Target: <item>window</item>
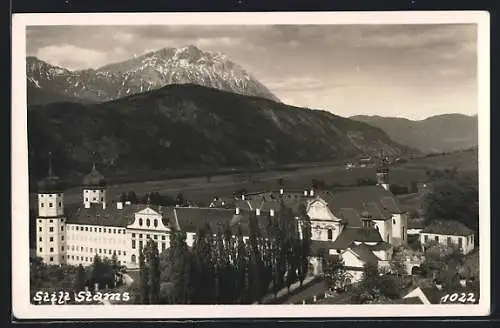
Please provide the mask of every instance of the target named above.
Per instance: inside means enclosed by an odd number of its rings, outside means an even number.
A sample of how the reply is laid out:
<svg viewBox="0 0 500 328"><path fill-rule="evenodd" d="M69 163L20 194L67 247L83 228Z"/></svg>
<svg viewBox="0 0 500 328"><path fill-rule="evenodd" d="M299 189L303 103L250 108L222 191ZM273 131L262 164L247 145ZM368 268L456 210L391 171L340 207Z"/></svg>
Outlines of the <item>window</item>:
<svg viewBox="0 0 500 328"><path fill-rule="evenodd" d="M148 233L146 236L146 239L150 239L150 235Z"/></svg>
<svg viewBox="0 0 500 328"><path fill-rule="evenodd" d="M61 231L64 231L64 226L61 226Z"/></svg>
<svg viewBox="0 0 500 328"><path fill-rule="evenodd" d="M166 248L166 244L164 241L162 244L162 250L165 250Z"/></svg>
<svg viewBox="0 0 500 328"><path fill-rule="evenodd" d="M124 250L123 253L124 257L126 254L126 252Z"/></svg>
<svg viewBox="0 0 500 328"><path fill-rule="evenodd" d="M85 202L88 202L88 197L86 197L85 200Z"/></svg>
<svg viewBox="0 0 500 328"><path fill-rule="evenodd" d="M85 227L85 231L88 232L88 227Z"/></svg>
<svg viewBox="0 0 500 328"><path fill-rule="evenodd" d="M53 236L52 238L51 236L49 239L50 242L53 242L54 240Z"/></svg>
<svg viewBox="0 0 500 328"><path fill-rule="evenodd" d="M41 248L39 248L39 252L42 252L44 250Z"/></svg>
<svg viewBox="0 0 500 328"><path fill-rule="evenodd" d="M95 226L94 228L94 232L97 232L97 228Z"/></svg>
<svg viewBox="0 0 500 328"><path fill-rule="evenodd" d="M50 251L51 253L54 252L54 248L50 248Z"/></svg>
<svg viewBox="0 0 500 328"><path fill-rule="evenodd" d="M58 205L60 207L62 207L62 202L59 202Z"/></svg>
<svg viewBox="0 0 500 328"><path fill-rule="evenodd" d="M96 197L93 197L93 201L96 201Z"/></svg>
<svg viewBox="0 0 500 328"><path fill-rule="evenodd" d="M78 232L79 230L79 226L76 226L75 228Z"/></svg>
<svg viewBox="0 0 500 328"><path fill-rule="evenodd" d="M428 235L424 235L424 241L427 242L428 240Z"/></svg>
<svg viewBox="0 0 500 328"><path fill-rule="evenodd" d="M73 244L71 249L74 250L75 250L75 246Z"/></svg>
<svg viewBox="0 0 500 328"><path fill-rule="evenodd" d="M49 232L53 232L54 230L53 226L52 228L51 226L49 229Z"/></svg>
<svg viewBox="0 0 500 328"><path fill-rule="evenodd" d="M116 234L116 229L113 229L113 233Z"/></svg>
<svg viewBox="0 0 500 328"><path fill-rule="evenodd" d="M139 249L142 249L143 247L143 242L141 239L139 242Z"/></svg>
<svg viewBox="0 0 500 328"><path fill-rule="evenodd" d="M44 203L42 203L40 204L43 209L44 207Z"/></svg>
<svg viewBox="0 0 500 328"><path fill-rule="evenodd" d="M39 227L39 232L42 232L42 227Z"/></svg>
<svg viewBox="0 0 500 328"><path fill-rule="evenodd" d="M142 226L143 224L143 220L141 217L139 220L139 226Z"/></svg>
<svg viewBox="0 0 500 328"><path fill-rule="evenodd" d="M88 257L85 257L85 261L89 261Z"/></svg>
<svg viewBox="0 0 500 328"><path fill-rule="evenodd" d="M435 236L435 241L439 242L439 236Z"/></svg>
<svg viewBox="0 0 500 328"><path fill-rule="evenodd" d="M328 240L332 240L333 238L333 233L332 229L329 229L327 230Z"/></svg>
<svg viewBox="0 0 500 328"><path fill-rule="evenodd" d="M64 251L64 246L61 246L61 251Z"/></svg>
<svg viewBox="0 0 500 328"><path fill-rule="evenodd" d="M64 236L61 236L61 241L64 241Z"/></svg>
<svg viewBox="0 0 500 328"><path fill-rule="evenodd" d="M106 233L107 231L106 227L105 229L104 227L103 232Z"/></svg>
<svg viewBox="0 0 500 328"><path fill-rule="evenodd" d="M49 219L49 223L53 223L53 222L52 218L50 221Z"/></svg>
<svg viewBox="0 0 500 328"><path fill-rule="evenodd" d="M450 245L451 245L452 242L451 237L447 237L447 244Z"/></svg>
<svg viewBox="0 0 500 328"><path fill-rule="evenodd" d="M104 200L103 196L102 198L101 196L101 202L105 201Z"/></svg>
<svg viewBox="0 0 500 328"><path fill-rule="evenodd" d="M154 221L154 227L157 227L158 225L158 221L156 218Z"/></svg>
<svg viewBox="0 0 500 328"><path fill-rule="evenodd" d="M139 238L143 238L143 235L141 234L139 234Z"/></svg>
<svg viewBox="0 0 500 328"><path fill-rule="evenodd" d="M396 224L396 220L394 218L393 220L393 224Z"/></svg>
<svg viewBox="0 0 500 328"><path fill-rule="evenodd" d="M462 241L462 238L460 237L459 236L458 243L458 244L461 249L463 245Z"/></svg>
<svg viewBox="0 0 500 328"><path fill-rule="evenodd" d="M134 240L132 240L132 249L135 249L136 247L136 241Z"/></svg>
<svg viewBox="0 0 500 328"><path fill-rule="evenodd" d="M53 203L51 202L49 202L49 207L53 208L51 207L53 207Z"/></svg>
<svg viewBox="0 0 500 328"><path fill-rule="evenodd" d="M133 234L132 232L132 236L134 239L136 234L134 232Z"/></svg>
<svg viewBox="0 0 500 328"><path fill-rule="evenodd" d="M99 228L99 232L102 232L102 228Z"/></svg>
<svg viewBox="0 0 500 328"><path fill-rule="evenodd" d="M162 236L162 240L165 240L167 238L164 236Z"/></svg>
<svg viewBox="0 0 500 328"><path fill-rule="evenodd" d="M150 225L150 219L147 219L146 222L146 226L149 227ZM149 238L149 237L148 236L148 238Z"/></svg>
<svg viewBox="0 0 500 328"><path fill-rule="evenodd" d="M90 248L90 252L93 252L93 248Z"/></svg>
<svg viewBox="0 0 500 328"><path fill-rule="evenodd" d="M40 237L39 240L39 242L42 242L42 237Z"/></svg>
<svg viewBox="0 0 500 328"><path fill-rule="evenodd" d="M118 250L118 255L121 256L121 250Z"/></svg>
<svg viewBox="0 0 500 328"><path fill-rule="evenodd" d="M73 256L72 254L71 259L74 260L74 255Z"/></svg>
<svg viewBox="0 0 500 328"><path fill-rule="evenodd" d="M136 256L134 253L131 257L131 262L134 263L136 262Z"/></svg>
<svg viewBox="0 0 500 328"><path fill-rule="evenodd" d="M102 252L102 249L99 249L99 254L103 253Z"/></svg>
<svg viewBox="0 0 500 328"><path fill-rule="evenodd" d="M154 239L157 240L158 238L158 236L156 235L154 235Z"/></svg>
<svg viewBox="0 0 500 328"><path fill-rule="evenodd" d="M53 262L53 257L50 257L49 261L52 262Z"/></svg>

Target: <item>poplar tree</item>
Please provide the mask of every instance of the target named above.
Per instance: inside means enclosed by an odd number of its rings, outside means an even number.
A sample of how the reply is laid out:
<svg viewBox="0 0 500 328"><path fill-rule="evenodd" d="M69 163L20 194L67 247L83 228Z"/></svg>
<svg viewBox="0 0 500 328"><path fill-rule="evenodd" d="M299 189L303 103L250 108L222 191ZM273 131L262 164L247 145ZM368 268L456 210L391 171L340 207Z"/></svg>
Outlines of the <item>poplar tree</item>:
<svg viewBox="0 0 500 328"><path fill-rule="evenodd" d="M75 284L74 286L75 292L83 291L85 288L85 270L82 265L83 264L79 264L77 268L75 280Z"/></svg>
<svg viewBox="0 0 500 328"><path fill-rule="evenodd" d="M148 270L149 278L148 284L149 292L149 304L158 304L160 296L160 270L159 255L158 246L156 242L151 239L147 241L146 247L144 252L145 254L146 265Z"/></svg>
<svg viewBox="0 0 500 328"><path fill-rule="evenodd" d="M143 248L139 249L139 254L140 276L140 287L141 295L140 303L143 304L150 304L149 285L149 269L147 265L146 266L144 250Z"/></svg>
<svg viewBox="0 0 500 328"><path fill-rule="evenodd" d="M215 277L214 274L214 264L212 260L212 234L210 226L206 223L204 227L199 229L196 239L193 246L193 265L192 269L193 287L193 303L200 304L210 304L214 302Z"/></svg>

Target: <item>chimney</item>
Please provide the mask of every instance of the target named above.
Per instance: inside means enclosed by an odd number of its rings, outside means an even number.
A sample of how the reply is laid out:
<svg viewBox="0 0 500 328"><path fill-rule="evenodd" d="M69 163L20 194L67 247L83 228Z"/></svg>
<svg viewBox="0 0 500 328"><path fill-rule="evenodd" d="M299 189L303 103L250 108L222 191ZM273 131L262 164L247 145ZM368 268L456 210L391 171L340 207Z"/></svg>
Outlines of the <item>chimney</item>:
<svg viewBox="0 0 500 328"><path fill-rule="evenodd" d="M245 196L243 193L241 196L242 201L243 200L245 200Z"/></svg>
<svg viewBox="0 0 500 328"><path fill-rule="evenodd" d="M275 211L274 209L270 209L270 216L274 217Z"/></svg>
<svg viewBox="0 0 500 328"><path fill-rule="evenodd" d="M123 204L120 200L120 202L117 202L117 209L123 209Z"/></svg>
<svg viewBox="0 0 500 328"><path fill-rule="evenodd" d="M308 196L308 191L306 190L304 190L304 196Z"/></svg>
<svg viewBox="0 0 500 328"><path fill-rule="evenodd" d="M281 187L279 192L281 196L282 195L284 194L284 189L282 188Z"/></svg>
<svg viewBox="0 0 500 328"><path fill-rule="evenodd" d="M127 205L131 205L131 201L126 201L125 204Z"/></svg>
<svg viewBox="0 0 500 328"><path fill-rule="evenodd" d="M106 209L106 202L103 202L102 205L103 209Z"/></svg>
<svg viewBox="0 0 500 328"><path fill-rule="evenodd" d="M240 209L241 208L237 207L235 209L235 214L238 215L240 214Z"/></svg>
<svg viewBox="0 0 500 328"><path fill-rule="evenodd" d="M221 205L224 206L225 204L224 200L223 202L222 200Z"/></svg>
<svg viewBox="0 0 500 328"><path fill-rule="evenodd" d="M260 214L260 209L258 208L256 208L256 215L259 216Z"/></svg>
<svg viewBox="0 0 500 328"><path fill-rule="evenodd" d="M312 188L310 191L310 196L314 196L314 191Z"/></svg>

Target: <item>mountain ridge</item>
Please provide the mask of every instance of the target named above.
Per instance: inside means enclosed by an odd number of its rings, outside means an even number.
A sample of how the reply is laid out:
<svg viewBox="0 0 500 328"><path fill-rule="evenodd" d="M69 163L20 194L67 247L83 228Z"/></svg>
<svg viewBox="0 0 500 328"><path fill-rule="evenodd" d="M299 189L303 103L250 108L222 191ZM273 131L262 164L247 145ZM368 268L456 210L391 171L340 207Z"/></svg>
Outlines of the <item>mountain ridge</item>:
<svg viewBox="0 0 500 328"><path fill-rule="evenodd" d="M52 104L31 106L28 113L30 156L30 165L34 173L45 174L47 154L50 150L54 155L58 164L67 170L87 170L95 152L102 165L114 170L154 170L199 165L210 167L251 167L304 162L311 162L357 156L361 154L378 154L382 148L388 154L407 154L415 151L391 140L381 129L335 115L330 112L291 106L258 97L246 96L192 84L177 84L99 104Z"/></svg>
<svg viewBox="0 0 500 328"><path fill-rule="evenodd" d="M244 95L250 95L278 101L280 100L261 83L243 68L232 61L224 54L201 50L192 45L179 48L165 48L147 53L121 62L111 63L95 69L70 70L62 67L50 64L33 56L28 56L26 60L28 81L36 87L86 101L96 102L109 101L129 95L157 89L170 84L181 84L192 83Z"/></svg>
<svg viewBox="0 0 500 328"><path fill-rule="evenodd" d="M447 152L467 149L478 145L478 127L477 114L473 115L468 115L457 113L448 113L433 116L420 120L412 120L407 118L393 117L385 117L377 115L362 115L350 116L351 119L366 123L380 128L385 131L390 138L397 142L425 153L442 152Z"/></svg>

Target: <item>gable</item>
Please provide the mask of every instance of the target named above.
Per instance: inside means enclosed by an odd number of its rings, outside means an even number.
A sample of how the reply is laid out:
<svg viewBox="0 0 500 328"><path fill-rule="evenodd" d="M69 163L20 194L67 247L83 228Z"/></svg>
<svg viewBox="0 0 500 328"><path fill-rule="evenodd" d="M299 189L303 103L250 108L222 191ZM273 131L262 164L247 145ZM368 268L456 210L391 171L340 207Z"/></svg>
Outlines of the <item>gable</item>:
<svg viewBox="0 0 500 328"><path fill-rule="evenodd" d="M316 220L329 221L340 221L330 210L327 204L324 200L320 199L316 199L310 203L307 208L307 213L311 220L312 221Z"/></svg>
<svg viewBox="0 0 500 328"><path fill-rule="evenodd" d="M141 215L150 215L159 216L160 214L154 210L149 207L146 207L146 208L136 213L136 214Z"/></svg>
<svg viewBox="0 0 500 328"><path fill-rule="evenodd" d="M344 261L344 265L347 267L350 267L363 268L365 264L352 250L348 249L349 250L344 251L341 255Z"/></svg>
<svg viewBox="0 0 500 328"><path fill-rule="evenodd" d="M420 299L423 304L431 304L431 303L426 296L420 287L417 287L417 288L413 290L405 296L404 295L403 299L413 298L417 297L416 298Z"/></svg>

